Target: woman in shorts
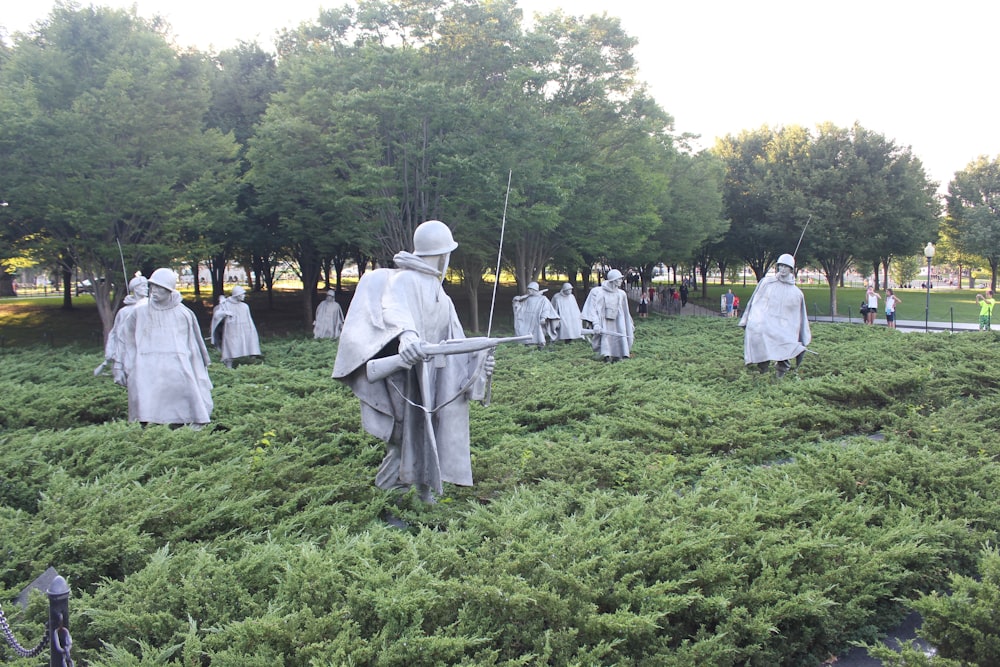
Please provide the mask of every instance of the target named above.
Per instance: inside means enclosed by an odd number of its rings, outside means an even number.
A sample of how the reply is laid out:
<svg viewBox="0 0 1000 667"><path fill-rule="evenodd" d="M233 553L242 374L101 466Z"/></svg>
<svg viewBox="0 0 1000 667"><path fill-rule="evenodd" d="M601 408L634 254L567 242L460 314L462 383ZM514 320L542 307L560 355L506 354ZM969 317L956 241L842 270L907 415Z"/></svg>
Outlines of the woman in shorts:
<svg viewBox="0 0 1000 667"><path fill-rule="evenodd" d="M892 329L896 328L895 317L895 312L896 306L902 301L894 293L892 288L886 289L885 305L884 307L887 326Z"/></svg>

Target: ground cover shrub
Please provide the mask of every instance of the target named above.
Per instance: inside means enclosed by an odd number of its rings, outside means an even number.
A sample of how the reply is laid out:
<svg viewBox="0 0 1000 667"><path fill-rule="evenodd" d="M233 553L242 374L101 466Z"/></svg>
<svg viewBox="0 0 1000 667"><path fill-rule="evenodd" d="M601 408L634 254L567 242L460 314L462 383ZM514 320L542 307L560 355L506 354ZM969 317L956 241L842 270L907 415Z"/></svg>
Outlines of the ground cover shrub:
<svg viewBox="0 0 1000 667"><path fill-rule="evenodd" d="M216 409L211 426L199 431L127 424L124 390L90 373L101 359L97 348L18 347L4 352L0 388L8 399L0 416L0 593L5 601L52 564L73 586L74 648L90 665L573 665L817 665L858 641L870 642L926 596L980 572L983 543L997 543L997 362L994 333L904 334L878 327L814 324L814 354L781 382L742 365L742 330L725 318L652 318L639 323L635 358L614 365L595 362L587 344L499 348L492 406L471 408L475 487L453 488L433 507L406 496L394 500L371 485L383 445L361 432L356 398L330 378L337 344L294 336L265 338L263 361L228 369L212 364ZM25 636L39 627L44 605L33 604L14 624ZM408 530L391 529L379 519L389 509L409 523Z"/></svg>

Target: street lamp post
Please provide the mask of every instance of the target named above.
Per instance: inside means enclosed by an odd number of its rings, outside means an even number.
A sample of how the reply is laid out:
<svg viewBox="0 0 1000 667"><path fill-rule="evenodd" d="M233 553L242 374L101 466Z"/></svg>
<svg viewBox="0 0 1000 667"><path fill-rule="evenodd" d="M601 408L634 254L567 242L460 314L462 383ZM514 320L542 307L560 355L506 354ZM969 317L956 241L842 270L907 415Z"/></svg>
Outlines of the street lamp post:
<svg viewBox="0 0 1000 667"><path fill-rule="evenodd" d="M933 244L929 242L924 249L924 254L927 260L926 287L925 323L925 334L929 329L929 297L931 281L931 262L935 252L935 248Z"/></svg>

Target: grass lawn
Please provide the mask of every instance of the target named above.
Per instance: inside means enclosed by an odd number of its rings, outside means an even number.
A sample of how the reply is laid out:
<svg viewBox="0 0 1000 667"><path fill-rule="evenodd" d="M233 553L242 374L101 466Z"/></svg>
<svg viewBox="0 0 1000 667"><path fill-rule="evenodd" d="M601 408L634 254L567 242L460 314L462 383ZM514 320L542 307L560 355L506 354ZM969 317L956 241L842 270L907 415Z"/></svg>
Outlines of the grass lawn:
<svg viewBox="0 0 1000 667"><path fill-rule="evenodd" d="M910 611L919 592L954 589L949 574L975 575L984 546L1000 539L1000 376L995 333L947 336L817 322L807 362L780 381L743 365L742 329L723 317L658 317L637 321L635 357L615 365L595 361L588 345L499 346L492 405L469 408L474 487L450 486L435 506L389 495L372 486L385 446L361 430L358 399L330 377L338 343L310 338L296 295L252 295L251 307L262 333L263 360L229 369L213 362L213 423L199 431L127 423L126 392L90 370L100 361L93 306L60 314L59 302L4 303L2 328L25 344L8 345L0 364L0 442L5 462L0 468L0 601L7 602L51 564L70 582L74 659L91 667L388 665L402 667L552 665L653 666L821 665L859 641L875 641ZM23 640L40 636L45 615L44 595L36 595L25 613L3 604L16 634ZM509 334L510 289L497 296L497 335ZM406 531L390 528L380 517L389 509L408 523ZM995 637L993 618L985 615L980 635ZM479 303L483 324L490 294L483 289ZM463 322L468 307L454 289Z"/></svg>
<svg viewBox="0 0 1000 667"><path fill-rule="evenodd" d="M974 295L985 291L963 289L931 289L929 301L929 321L978 323L979 309ZM897 320L924 320L927 297L926 289L896 289L896 294L902 301L897 309ZM755 288L751 282L746 287L739 283L722 286L715 284L708 285L708 298L700 298L700 289L694 292L698 304L714 309L719 308L720 296L730 288L739 296L741 304L746 304ZM810 315L819 317L830 316L830 291L828 286L801 286ZM850 313L851 318L860 319L859 309L866 292L861 288L837 288L838 314L845 317ZM880 293L879 316L884 317L884 289Z"/></svg>

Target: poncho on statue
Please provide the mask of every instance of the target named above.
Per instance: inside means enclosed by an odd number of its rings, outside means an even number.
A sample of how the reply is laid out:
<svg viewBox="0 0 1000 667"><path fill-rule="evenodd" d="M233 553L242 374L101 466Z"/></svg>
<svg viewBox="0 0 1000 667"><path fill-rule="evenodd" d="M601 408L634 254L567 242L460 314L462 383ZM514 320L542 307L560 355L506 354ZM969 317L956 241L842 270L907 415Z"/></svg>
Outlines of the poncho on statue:
<svg viewBox="0 0 1000 667"><path fill-rule="evenodd" d="M116 314L112 328L109 332L105 345L105 361L95 369L94 374L99 375L108 363L112 363L112 376L115 383L125 387L127 383L124 367L125 347L124 332L128 326L128 321L134 314L134 308L139 305L145 305L148 300L148 283L146 278L139 274L129 282L130 293L125 297L121 306Z"/></svg>
<svg viewBox="0 0 1000 667"><path fill-rule="evenodd" d="M207 370L210 360L195 314L183 305L181 294L173 289L177 278L167 269L157 269L150 278L150 298L146 304L135 306L131 317L126 321L123 335L125 355L124 363L128 392L129 421L158 424L207 424L213 411L212 384Z"/></svg>
<svg viewBox="0 0 1000 667"><path fill-rule="evenodd" d="M546 338L555 339L559 317L548 300L543 295L545 290L540 290L537 282L528 283L527 294L515 296L513 302L514 325L515 335L519 336L530 335L532 339L525 341L525 344L542 346L546 345Z"/></svg>
<svg viewBox="0 0 1000 667"><path fill-rule="evenodd" d="M739 325L745 327L744 348L745 364L761 364L773 361L782 362L797 358L804 353L812 339L803 292L796 286L794 276L791 272L794 260L790 255L782 255L779 259L777 275L771 275L763 278L754 291L744 309Z"/></svg>
<svg viewBox="0 0 1000 667"><path fill-rule="evenodd" d="M317 306L313 325L314 339L336 339L340 337L344 321L343 311L335 298L336 293L329 289L326 299Z"/></svg>
<svg viewBox="0 0 1000 667"><path fill-rule="evenodd" d="M258 333L250 313L249 306L244 302L245 290L240 286L235 286L229 298L223 297L214 309L210 328L212 343L220 350L222 361L228 366L232 366L232 360L244 357L261 355Z"/></svg>
<svg viewBox="0 0 1000 667"><path fill-rule="evenodd" d="M401 252L394 257L395 269L378 269L366 272L360 280L345 319L332 376L348 385L361 402L361 417L364 430L387 443L387 452L376 477L376 485L385 490L413 487L442 494L442 481L465 486L473 485L469 434L468 389L477 376L483 352L438 356L373 382L366 377L366 363L370 360L397 354L403 332L415 332L423 342L434 343L465 337L452 301L443 290L441 272L413 253Z"/></svg>
<svg viewBox="0 0 1000 667"><path fill-rule="evenodd" d="M574 340L582 338L582 319L581 311L575 296L572 292L572 284L564 283L562 290L552 297L551 304L559 319L557 326L557 340Z"/></svg>
<svg viewBox="0 0 1000 667"><path fill-rule="evenodd" d="M615 360L629 357L634 343L634 325L629 309L627 295L619 287L622 280L622 273L614 269L608 272L608 277L601 286L592 288L582 310L582 318L590 322L594 331L592 342L593 350L608 360Z"/></svg>

